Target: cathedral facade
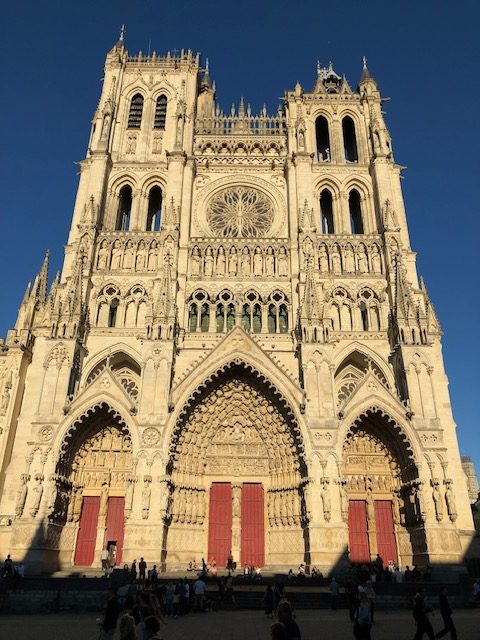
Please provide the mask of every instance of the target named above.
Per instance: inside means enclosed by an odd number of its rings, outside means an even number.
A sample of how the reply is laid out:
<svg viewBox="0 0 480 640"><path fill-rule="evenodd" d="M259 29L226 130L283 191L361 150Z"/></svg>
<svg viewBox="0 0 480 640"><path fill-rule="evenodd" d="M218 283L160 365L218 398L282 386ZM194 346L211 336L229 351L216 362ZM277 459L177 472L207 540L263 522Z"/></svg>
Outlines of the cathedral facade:
<svg viewBox="0 0 480 640"><path fill-rule="evenodd" d="M312 91L298 85L285 93L284 104L273 116L264 108L256 116L242 100L226 114L218 106L209 72L189 50L172 55L129 56L122 38L106 56L103 89L93 121L86 157L80 164L80 180L62 271L48 285L48 255L33 285L27 288L16 322L0 350L0 552L25 561L31 571L100 565L101 550L108 547L118 565L140 556L170 571L202 558L224 565L230 552L237 563L282 570L303 563L330 571L349 562L368 562L379 553L385 562L460 567L473 536L473 523L451 409L441 349L441 329L423 283L417 275L400 186L400 173L382 111L382 96L365 63L356 91L329 66L319 67Z"/></svg>

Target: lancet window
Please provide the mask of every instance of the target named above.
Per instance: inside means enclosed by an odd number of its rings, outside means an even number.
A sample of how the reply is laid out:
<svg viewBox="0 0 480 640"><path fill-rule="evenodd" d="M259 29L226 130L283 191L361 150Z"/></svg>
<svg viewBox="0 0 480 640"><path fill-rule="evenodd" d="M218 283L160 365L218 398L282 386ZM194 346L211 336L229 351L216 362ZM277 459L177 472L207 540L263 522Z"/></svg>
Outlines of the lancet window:
<svg viewBox="0 0 480 640"><path fill-rule="evenodd" d="M361 200L359 192L355 189L351 189L349 196L349 208L351 228L351 232L354 234L364 234L364 227L361 206Z"/></svg>
<svg viewBox="0 0 480 640"><path fill-rule="evenodd" d="M260 297L258 293L252 291L246 295L242 310L242 326L245 331L248 332L260 333L262 329L262 307Z"/></svg>
<svg viewBox="0 0 480 640"><path fill-rule="evenodd" d="M166 123L167 101L167 97L162 94L157 98L156 103L154 121L154 129L164 130Z"/></svg>
<svg viewBox="0 0 480 640"><path fill-rule="evenodd" d="M321 226L323 234L332 234L336 231L334 229L333 206L333 201L331 192L327 189L324 189L321 193L320 198L321 220Z"/></svg>
<svg viewBox="0 0 480 640"><path fill-rule="evenodd" d="M128 231L130 228L131 213L132 205L132 190L130 186L126 185L121 188L119 195L119 200L118 207L115 230L118 231Z"/></svg>
<svg viewBox="0 0 480 640"><path fill-rule="evenodd" d="M159 231L161 224L162 195L162 191L160 187L156 186L151 188L148 199L148 209L146 231Z"/></svg>
<svg viewBox="0 0 480 640"><path fill-rule="evenodd" d="M319 162L330 162L331 158L329 128L327 119L323 116L319 116L316 120L315 125L317 158Z"/></svg>
<svg viewBox="0 0 480 640"><path fill-rule="evenodd" d="M138 93L134 95L131 101L128 119L128 129L140 129L141 125L143 109L144 99L142 95Z"/></svg>
<svg viewBox="0 0 480 640"><path fill-rule="evenodd" d="M202 291L197 291L192 296L189 306L189 311L188 324L190 332L195 332L199 331L204 332L208 332L209 328L210 314L210 306L207 294Z"/></svg>
<svg viewBox="0 0 480 640"><path fill-rule="evenodd" d="M358 154L356 137L355 124L353 120L350 116L345 116L342 121L342 126L344 146L344 157L347 162L358 162Z"/></svg>
<svg viewBox="0 0 480 640"><path fill-rule="evenodd" d="M283 293L279 292L275 292L270 297L268 303L267 325L269 333L287 333L289 328L287 299Z"/></svg>
<svg viewBox="0 0 480 640"><path fill-rule="evenodd" d="M216 306L216 329L217 333L222 333L227 332L235 326L235 305L233 295L230 291L224 291L217 297Z"/></svg>

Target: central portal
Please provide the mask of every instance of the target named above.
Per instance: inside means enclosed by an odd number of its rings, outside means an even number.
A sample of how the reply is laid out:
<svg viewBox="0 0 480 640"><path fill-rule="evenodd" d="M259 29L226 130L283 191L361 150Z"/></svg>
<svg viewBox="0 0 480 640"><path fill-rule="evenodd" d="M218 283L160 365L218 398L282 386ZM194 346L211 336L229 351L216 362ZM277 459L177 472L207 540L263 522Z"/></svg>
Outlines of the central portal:
<svg viewBox="0 0 480 640"><path fill-rule="evenodd" d="M187 409L177 425L173 438L169 471L172 477L166 551L166 565L170 568L185 567L189 561L214 558L219 567L226 566L228 555L232 554L234 562L242 566L285 566L305 561L305 508L303 482L307 475L302 455L303 446L291 412L269 383L259 379L259 375L239 365L234 365L211 382Z"/></svg>
<svg viewBox="0 0 480 640"><path fill-rule="evenodd" d="M210 489L210 497L208 547L208 556L210 564L214 560L220 568L226 566L228 557L231 553L234 558L239 558L242 566L264 567L265 561L265 522L264 493L262 485L257 483L247 483L233 486L229 483L213 483ZM241 497L241 507L239 510L238 499L239 493Z"/></svg>

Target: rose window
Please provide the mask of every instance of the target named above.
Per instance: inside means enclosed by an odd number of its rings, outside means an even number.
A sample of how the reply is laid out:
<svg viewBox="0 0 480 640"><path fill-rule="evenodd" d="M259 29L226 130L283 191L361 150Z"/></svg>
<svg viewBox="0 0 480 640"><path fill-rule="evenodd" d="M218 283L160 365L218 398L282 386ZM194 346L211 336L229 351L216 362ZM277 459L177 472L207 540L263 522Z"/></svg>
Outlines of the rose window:
<svg viewBox="0 0 480 640"><path fill-rule="evenodd" d="M272 203L269 198L262 193L254 189L245 187L234 187L223 190L212 199L207 209L207 221L214 235L226 237L260 237L266 235L272 224L274 215Z"/></svg>

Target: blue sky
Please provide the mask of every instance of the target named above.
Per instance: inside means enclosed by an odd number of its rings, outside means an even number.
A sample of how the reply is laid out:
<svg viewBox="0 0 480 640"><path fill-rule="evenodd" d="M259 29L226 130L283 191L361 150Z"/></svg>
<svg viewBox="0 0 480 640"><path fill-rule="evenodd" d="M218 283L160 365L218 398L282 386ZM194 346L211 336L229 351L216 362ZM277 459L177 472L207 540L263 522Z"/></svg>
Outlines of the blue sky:
<svg viewBox="0 0 480 640"><path fill-rule="evenodd" d="M340 3L318 1L244 1L236 3L153 0L12 1L3 0L1 36L3 98L0 102L2 203L0 210L2 232L0 306L0 337L12 326L27 282L36 274L46 249L52 250L52 272L60 267L77 185L77 162L85 156L90 123L100 93L104 55L117 39L120 25L126 23L126 46L131 52L190 48L210 58L211 76L217 81L217 96L224 109L244 95L256 110L264 103L274 111L285 89L292 88L298 79L308 89L314 84L316 60L333 61L337 73L344 73L355 87L361 71L362 56L366 54L371 73L377 78L383 94L392 98L385 106L397 163L407 166L403 183L412 244L445 333L444 352L462 453L472 456L480 473L476 384L476 364L480 362L478 281L480 129L478 125L480 86L478 79L480 2L472 0L345 1Z"/></svg>

